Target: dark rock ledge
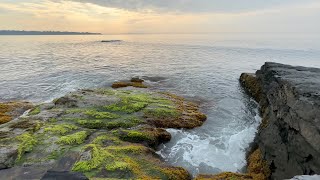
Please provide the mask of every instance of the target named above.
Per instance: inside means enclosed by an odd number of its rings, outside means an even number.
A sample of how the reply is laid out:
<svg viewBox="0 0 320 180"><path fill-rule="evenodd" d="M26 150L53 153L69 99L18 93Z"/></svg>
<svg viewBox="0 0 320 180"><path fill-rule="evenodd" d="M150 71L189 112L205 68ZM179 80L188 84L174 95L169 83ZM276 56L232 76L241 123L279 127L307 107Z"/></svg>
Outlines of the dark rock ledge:
<svg viewBox="0 0 320 180"><path fill-rule="evenodd" d="M245 73L241 75L240 81L243 86L248 92L260 105L263 119L256 137L255 141L257 148L270 171L270 179L286 179L298 175L311 175L320 173L320 79L320 69L303 67L297 67L275 63L267 62L254 74Z"/></svg>

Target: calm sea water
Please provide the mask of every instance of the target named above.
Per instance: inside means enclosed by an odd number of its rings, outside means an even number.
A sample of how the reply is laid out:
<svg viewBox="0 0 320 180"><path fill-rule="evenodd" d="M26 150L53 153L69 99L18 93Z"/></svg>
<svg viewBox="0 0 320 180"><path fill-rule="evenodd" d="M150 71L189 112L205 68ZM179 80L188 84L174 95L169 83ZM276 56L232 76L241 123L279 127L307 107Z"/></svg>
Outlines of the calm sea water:
<svg viewBox="0 0 320 180"><path fill-rule="evenodd" d="M194 174L201 173L217 173L221 171L241 171L246 164L245 159L245 152L254 137L260 118L257 113L257 104L245 94L239 85L238 78L242 72L254 72L266 61L273 61L287 64L320 67L320 37L316 35L286 34L222 34L193 35L189 34L177 35L141 35L65 36L0 36L0 101L18 100L26 100L38 103L51 100L72 91L83 88L90 88L110 86L115 80L127 79L133 76L145 76L156 90L166 90L196 100L201 103L201 108L208 116L207 122L201 127L191 130L169 130L173 137L172 141L161 146L158 152L168 163L186 168ZM110 40L113 39L120 39L124 42L110 43L101 43L100 40Z"/></svg>

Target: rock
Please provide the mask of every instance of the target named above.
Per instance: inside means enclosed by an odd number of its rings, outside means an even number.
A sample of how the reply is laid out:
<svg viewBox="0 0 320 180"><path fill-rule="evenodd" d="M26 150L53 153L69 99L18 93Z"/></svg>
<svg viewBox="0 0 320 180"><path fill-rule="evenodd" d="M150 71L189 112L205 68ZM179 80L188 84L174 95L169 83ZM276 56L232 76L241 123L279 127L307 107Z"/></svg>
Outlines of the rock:
<svg viewBox="0 0 320 180"><path fill-rule="evenodd" d="M20 116L27 110L32 108L33 106L31 103L27 102L7 102L5 103L0 103L0 125L11 121L12 120Z"/></svg>
<svg viewBox="0 0 320 180"><path fill-rule="evenodd" d="M19 167L18 166L8 169L4 169L0 171L1 172L0 175L1 179L10 180L30 180L41 179L46 172L47 172L47 168L42 166L32 167L25 167L21 166Z"/></svg>
<svg viewBox="0 0 320 180"><path fill-rule="evenodd" d="M0 170L3 169L9 168L13 166L14 164L14 162L18 154L18 150L17 147L5 146L0 145Z"/></svg>
<svg viewBox="0 0 320 180"><path fill-rule="evenodd" d="M73 92L55 100L54 103L42 104L35 107L26 116L20 117L0 128L0 143L0 164L2 168L11 168L0 171L0 177L11 177L11 179L48 179L56 177L60 179L84 178L81 173L85 174L89 178L152 179L191 179L190 175L185 169L168 165L155 152L158 145L171 139L170 133L160 127L190 128L202 125L206 116L200 112L198 105L185 100L178 96L172 94L155 92L148 90L125 90L103 89L92 89ZM9 147L16 147L14 150Z"/></svg>
<svg viewBox="0 0 320 180"><path fill-rule="evenodd" d="M86 176L81 173L77 172L72 172L64 171L66 172L52 171L47 171L47 173L40 179L43 180L89 180Z"/></svg>
<svg viewBox="0 0 320 180"><path fill-rule="evenodd" d="M164 94L169 97L170 97L175 104L176 104L177 108L176 110L172 110L160 109L156 111L153 110L149 111L146 109L144 116L147 120L149 124L153 125L159 128L183 128L190 129L201 126L207 118L203 113L199 112L199 108L196 104L188 102L187 102L182 98L173 94L167 93Z"/></svg>
<svg viewBox="0 0 320 180"><path fill-rule="evenodd" d="M60 98L56 100L55 100L54 104L57 106L63 106L72 108L73 107L77 107L77 99L73 97L69 96L65 96Z"/></svg>
<svg viewBox="0 0 320 180"><path fill-rule="evenodd" d="M124 82L115 82L112 84L112 88L116 89L119 88L129 87L131 86L137 88L149 88L143 84L143 80L142 82L128 82L122 81Z"/></svg>
<svg viewBox="0 0 320 180"><path fill-rule="evenodd" d="M320 115L320 69L315 68L299 67L267 62L254 75L250 74L241 74L240 81L247 90L260 104L263 120L258 133L255 139L263 158L267 163L271 171L271 179L287 179L297 175L307 175L320 174L320 123L319 119Z"/></svg>

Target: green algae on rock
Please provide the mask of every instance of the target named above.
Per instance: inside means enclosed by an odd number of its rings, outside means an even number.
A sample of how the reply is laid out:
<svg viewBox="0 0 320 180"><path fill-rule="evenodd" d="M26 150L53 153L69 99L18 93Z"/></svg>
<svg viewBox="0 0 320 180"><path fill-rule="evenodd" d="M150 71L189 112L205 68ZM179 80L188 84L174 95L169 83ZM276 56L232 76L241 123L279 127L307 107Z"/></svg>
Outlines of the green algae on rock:
<svg viewBox="0 0 320 180"><path fill-rule="evenodd" d="M159 144L169 141L172 136L164 128L191 128L199 126L205 121L205 115L200 112L198 106L172 94L155 92L144 90L126 90L96 89L94 90L80 90L57 99L53 102L39 105L25 117L18 118L15 122L9 123L0 129L0 135L6 137L0 140L0 152L8 152L0 162L0 169L14 167L12 170L21 168L21 172L26 167L39 171L41 166L41 173L37 172L36 178L41 178L47 170L51 172L60 171L71 171L83 173L89 178L146 179L191 179L189 173L182 168L169 166L160 160L159 156L155 153L155 149ZM23 178L24 174L14 174ZM1 170L0 175L5 171Z"/></svg>

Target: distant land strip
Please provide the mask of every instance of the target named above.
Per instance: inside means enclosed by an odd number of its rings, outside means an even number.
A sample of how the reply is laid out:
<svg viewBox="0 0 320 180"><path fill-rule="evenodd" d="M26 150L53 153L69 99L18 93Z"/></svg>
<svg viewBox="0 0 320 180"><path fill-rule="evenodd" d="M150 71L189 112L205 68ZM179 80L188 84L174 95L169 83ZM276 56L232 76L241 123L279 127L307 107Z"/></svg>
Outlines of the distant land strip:
<svg viewBox="0 0 320 180"><path fill-rule="evenodd" d="M0 30L0 35L101 35L101 33L97 33L83 32L72 32L54 31L25 31L7 30Z"/></svg>

